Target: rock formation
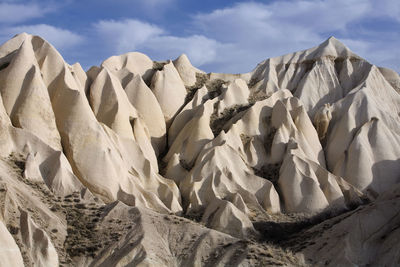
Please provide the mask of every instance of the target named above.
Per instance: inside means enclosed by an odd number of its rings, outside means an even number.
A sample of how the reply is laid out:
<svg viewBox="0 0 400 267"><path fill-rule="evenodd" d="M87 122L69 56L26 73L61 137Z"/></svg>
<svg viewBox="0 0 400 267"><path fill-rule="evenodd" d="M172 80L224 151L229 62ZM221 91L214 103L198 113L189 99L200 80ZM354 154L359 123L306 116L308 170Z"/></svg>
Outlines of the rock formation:
<svg viewBox="0 0 400 267"><path fill-rule="evenodd" d="M262 61L252 72L241 74L206 73L192 66L185 54L173 61L157 62L137 52L112 57L85 72L79 64L68 65L52 45L39 37L22 33L0 46L0 253L2 266L206 266L299 265L396 265L399 255L400 159L400 76L393 71L373 65L355 54L333 37L314 48Z"/></svg>

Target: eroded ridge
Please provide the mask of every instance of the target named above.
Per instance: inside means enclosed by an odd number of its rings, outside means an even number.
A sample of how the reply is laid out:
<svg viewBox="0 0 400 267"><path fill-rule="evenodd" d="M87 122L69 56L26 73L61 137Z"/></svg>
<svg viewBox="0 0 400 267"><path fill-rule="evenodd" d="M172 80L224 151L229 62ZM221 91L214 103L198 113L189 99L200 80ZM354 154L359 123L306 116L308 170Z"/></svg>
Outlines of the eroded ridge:
<svg viewBox="0 0 400 267"><path fill-rule="evenodd" d="M184 54L174 60L156 62L143 54L135 52L109 58L85 72L79 64L69 65L50 43L37 36L21 34L0 46L0 199L0 237L12 254L1 251L3 263L15 266L118 266L126 265L173 266L323 265L390 265L398 250L400 162L400 76L393 71L375 66L355 54L333 37L314 48L262 61L252 72L241 74L206 73L194 67Z"/></svg>

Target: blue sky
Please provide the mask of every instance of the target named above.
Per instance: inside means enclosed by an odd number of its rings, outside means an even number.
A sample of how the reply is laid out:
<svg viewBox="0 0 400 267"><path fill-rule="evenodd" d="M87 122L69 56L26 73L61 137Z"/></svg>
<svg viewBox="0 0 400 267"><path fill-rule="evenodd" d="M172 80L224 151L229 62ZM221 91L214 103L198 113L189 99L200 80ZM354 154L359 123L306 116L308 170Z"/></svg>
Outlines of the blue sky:
<svg viewBox="0 0 400 267"><path fill-rule="evenodd" d="M332 35L340 40L356 53L377 65L391 68L400 73L400 0L285 0L281 1L173 0L71 0L60 1L50 0L33 1L11 0L0 0L0 42L2 43L18 33L25 32L42 36L56 47L68 63L72 64L78 61L86 69L93 65L97 65L110 56L133 51L143 52L155 60L173 59L185 52L193 64L203 70L217 72L240 73L251 71L261 61L270 57L278 56L318 45Z"/></svg>

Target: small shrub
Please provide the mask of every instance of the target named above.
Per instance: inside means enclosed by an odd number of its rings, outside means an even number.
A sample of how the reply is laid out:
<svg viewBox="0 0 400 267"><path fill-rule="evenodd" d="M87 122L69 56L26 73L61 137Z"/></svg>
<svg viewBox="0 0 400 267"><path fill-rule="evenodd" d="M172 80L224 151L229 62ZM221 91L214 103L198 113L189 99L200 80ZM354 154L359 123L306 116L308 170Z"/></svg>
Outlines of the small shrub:
<svg viewBox="0 0 400 267"><path fill-rule="evenodd" d="M186 170L189 171L193 168L193 166L187 163L185 160L181 159L180 160L179 162L181 167Z"/></svg>
<svg viewBox="0 0 400 267"><path fill-rule="evenodd" d="M206 83L208 80L208 75L203 73L196 73L196 83L192 86L188 86L186 87L187 93L185 100L185 104L189 103L193 98L198 89L202 88Z"/></svg>
<svg viewBox="0 0 400 267"><path fill-rule="evenodd" d="M224 86L227 82L220 79L216 79L206 84L206 86L209 92L208 93L209 99L213 99L221 95L222 93L223 84Z"/></svg>
<svg viewBox="0 0 400 267"><path fill-rule="evenodd" d="M248 87L250 88L256 85L259 81L257 79L253 78L252 77L248 83Z"/></svg>
<svg viewBox="0 0 400 267"><path fill-rule="evenodd" d="M210 128L211 128L213 132L215 137L220 133L222 129L226 122L227 122L235 116L241 112L246 110L252 106L252 104L248 104L246 105L236 105L231 107L225 108L221 115L219 117L217 114L217 110L215 109L213 114L211 115L210 120Z"/></svg>
<svg viewBox="0 0 400 267"><path fill-rule="evenodd" d="M245 145L250 142L252 137L246 135L242 133L241 135L240 133L240 137L243 145Z"/></svg>
<svg viewBox="0 0 400 267"><path fill-rule="evenodd" d="M168 63L164 62L161 62L153 61L153 67L151 67L155 70L159 71L163 70L164 66Z"/></svg>
<svg viewBox="0 0 400 267"><path fill-rule="evenodd" d="M276 186L279 179L279 172L281 167L281 163L278 164L268 164L263 166L259 169L253 168L254 172L256 175L266 179L273 183Z"/></svg>
<svg viewBox="0 0 400 267"><path fill-rule="evenodd" d="M261 101L266 99L270 96L262 92L256 92L258 93L254 93L250 94L249 99L248 97L248 102L251 104L253 104L259 101Z"/></svg>

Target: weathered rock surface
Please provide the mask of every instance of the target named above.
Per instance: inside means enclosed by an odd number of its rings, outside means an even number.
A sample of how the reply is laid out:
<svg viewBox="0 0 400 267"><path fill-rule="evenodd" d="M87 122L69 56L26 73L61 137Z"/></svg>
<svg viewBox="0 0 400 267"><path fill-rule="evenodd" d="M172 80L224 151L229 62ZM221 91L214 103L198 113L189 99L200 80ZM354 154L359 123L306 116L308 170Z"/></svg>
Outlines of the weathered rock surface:
<svg viewBox="0 0 400 267"><path fill-rule="evenodd" d="M393 71L373 65L355 54L333 37L315 48L263 61L251 72L244 74L207 74L192 66L185 54L173 61L154 62L145 55L135 52L113 57L85 72L79 64L69 65L49 43L37 36L21 34L0 46L0 263L5 266L137 266L229 266L326 264L331 265L398 265L400 157L400 76Z"/></svg>

